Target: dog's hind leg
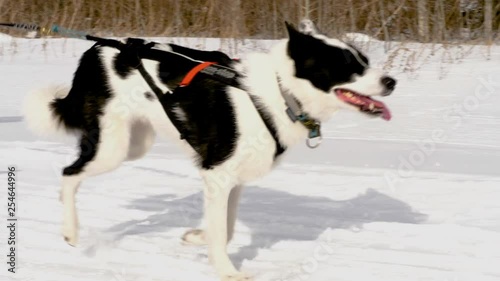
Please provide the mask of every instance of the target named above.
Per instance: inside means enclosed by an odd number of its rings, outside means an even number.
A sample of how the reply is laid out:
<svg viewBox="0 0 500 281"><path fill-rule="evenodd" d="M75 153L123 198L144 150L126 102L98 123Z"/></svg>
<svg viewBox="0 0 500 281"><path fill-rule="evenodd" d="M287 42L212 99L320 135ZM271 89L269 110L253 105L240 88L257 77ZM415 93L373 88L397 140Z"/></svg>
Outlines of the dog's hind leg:
<svg viewBox="0 0 500 281"><path fill-rule="evenodd" d="M64 238L70 245L75 246L78 240L78 219L75 198L77 190L81 182L86 178L114 170L127 158L129 149L130 137L130 125L122 121L115 125L106 127L101 130L97 125L94 130L84 131L80 144L80 156L74 163L63 170L63 174L61 196L61 200L63 204L63 225L62 229Z"/></svg>
<svg viewBox="0 0 500 281"><path fill-rule="evenodd" d="M78 221L75 198L76 193L79 186L81 182L81 178L77 176L63 176L61 194L60 198L63 204L63 222L62 233L64 238L66 242L72 246L76 245L78 238Z"/></svg>
<svg viewBox="0 0 500 281"><path fill-rule="evenodd" d="M97 125L95 130L84 131L80 140L80 154L77 160L63 170L62 187L60 193L60 200L63 205L63 220L62 233L64 238L68 244L75 246L78 239L78 219L76 207L75 197L82 180L85 178L84 168L96 155L100 133Z"/></svg>
<svg viewBox="0 0 500 281"><path fill-rule="evenodd" d="M130 139L130 143L127 158L127 160L135 160L143 157L151 148L154 143L155 139L155 133L153 128L150 122L146 120L135 120L131 126Z"/></svg>
<svg viewBox="0 0 500 281"><path fill-rule="evenodd" d="M182 237L182 243L185 245L190 245L199 246L206 245L207 243L206 235L203 225L201 228L195 229L191 229L185 232ZM207 219L203 219L204 223Z"/></svg>

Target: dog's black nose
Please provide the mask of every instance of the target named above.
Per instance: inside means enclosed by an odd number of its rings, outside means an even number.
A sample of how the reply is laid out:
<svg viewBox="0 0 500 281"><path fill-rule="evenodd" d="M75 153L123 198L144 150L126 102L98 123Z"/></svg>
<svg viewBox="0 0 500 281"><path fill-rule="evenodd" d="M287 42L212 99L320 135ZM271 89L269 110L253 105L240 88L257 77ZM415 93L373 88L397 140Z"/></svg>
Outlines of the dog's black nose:
<svg viewBox="0 0 500 281"><path fill-rule="evenodd" d="M397 83L396 80L390 77L386 76L384 76L383 78L382 76L381 82L387 89L391 91L394 90Z"/></svg>

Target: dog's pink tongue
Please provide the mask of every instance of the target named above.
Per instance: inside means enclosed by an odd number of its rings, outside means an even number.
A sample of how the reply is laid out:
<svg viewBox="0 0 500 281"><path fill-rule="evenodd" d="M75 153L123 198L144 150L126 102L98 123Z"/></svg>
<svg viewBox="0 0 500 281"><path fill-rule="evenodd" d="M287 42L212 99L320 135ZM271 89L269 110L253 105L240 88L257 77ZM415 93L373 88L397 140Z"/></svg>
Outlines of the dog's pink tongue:
<svg viewBox="0 0 500 281"><path fill-rule="evenodd" d="M382 116L383 119L387 121L391 120L392 116L390 110L386 107L384 105Z"/></svg>
<svg viewBox="0 0 500 281"><path fill-rule="evenodd" d="M373 103L375 107L383 109L382 110L382 118L387 121L389 121L392 117L391 113L387 106L382 102L366 97L365 100L368 104L371 103Z"/></svg>
<svg viewBox="0 0 500 281"><path fill-rule="evenodd" d="M383 112L382 113L382 118L387 121L391 120L392 116L390 111L388 107L383 103L379 101L375 101L375 106L382 108Z"/></svg>

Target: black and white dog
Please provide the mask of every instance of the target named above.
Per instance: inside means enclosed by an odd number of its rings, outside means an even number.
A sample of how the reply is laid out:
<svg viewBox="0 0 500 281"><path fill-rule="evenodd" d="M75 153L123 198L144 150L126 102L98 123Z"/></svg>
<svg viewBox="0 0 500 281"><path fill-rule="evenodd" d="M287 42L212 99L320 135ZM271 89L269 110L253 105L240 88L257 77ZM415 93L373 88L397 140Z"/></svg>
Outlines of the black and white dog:
<svg viewBox="0 0 500 281"><path fill-rule="evenodd" d="M287 23L289 38L279 43L268 53L250 54L240 61L233 61L219 53L208 53L186 49L176 49L168 45L158 45L152 48L175 53L183 59L177 62L142 59L142 63L156 85L167 95L174 91L168 105L184 132L181 140L179 129L165 113L165 107L151 91L151 86L137 70L122 62L126 60L116 48L96 45L83 54L71 87L50 87L34 92L25 101L25 117L28 124L35 131L45 133L76 133L80 138L81 154L77 160L63 171L61 198L64 205L63 234L69 244L74 245L78 238L78 223L75 205L75 194L82 181L86 178L114 170L124 161L141 158L151 147L156 133L171 136L191 153L204 181L205 204L204 208L206 228L186 232L182 239L188 244L208 244L210 260L221 280L252 280L234 267L226 252L226 245L232 239L238 201L243 184L269 172L288 148L306 139L318 136L319 122L327 120L340 108L354 109L368 115L391 119L387 106L371 97L388 95L395 89L396 81L378 70L370 68L368 59L356 48L346 43L320 34L312 23L304 22L299 31ZM192 64L193 60L214 61L237 71L239 87L233 87L204 75L196 75L187 87L177 87L190 70L182 62Z"/></svg>

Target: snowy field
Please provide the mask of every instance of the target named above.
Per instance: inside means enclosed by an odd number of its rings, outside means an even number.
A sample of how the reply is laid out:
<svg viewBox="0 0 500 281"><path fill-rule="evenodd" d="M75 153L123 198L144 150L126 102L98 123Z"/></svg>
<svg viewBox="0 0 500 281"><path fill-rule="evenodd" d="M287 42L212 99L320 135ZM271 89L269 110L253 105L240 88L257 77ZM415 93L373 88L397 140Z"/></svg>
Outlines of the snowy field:
<svg viewBox="0 0 500 281"><path fill-rule="evenodd" d="M242 270L254 275L257 281L500 281L500 91L500 47L460 46L388 45L378 42L358 42L365 47L373 64L386 67L399 81L396 92L383 100L392 110L394 120L369 119L353 112L341 112L323 126L324 142L316 151L301 145L292 151L278 169L263 179L249 184L243 195L235 237L229 248L231 258ZM81 243L76 249L67 245L60 234L62 210L58 198L61 168L72 162L76 152L74 140L43 140L26 131L20 113L20 103L29 90L52 82L70 83L78 58L92 43L75 40L11 39L3 35L0 40L0 172L5 183L7 165L17 166L18 261L16 274L8 273L5 261L0 272L0 280L45 281L215 281L217 276L208 264L206 248L185 246L180 243L181 234L200 223L202 202L202 183L190 162L176 147L160 139L151 153L141 160L127 163L114 172L85 181L77 195L81 229ZM201 40L176 39L178 43L194 47L224 50L239 58L252 49L267 49L273 42ZM1 239L0 255L7 259L6 232ZM7 205L7 188L0 195L2 207ZM0 217L6 224L7 214L5 208Z"/></svg>

